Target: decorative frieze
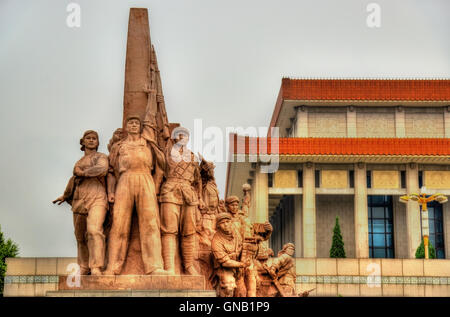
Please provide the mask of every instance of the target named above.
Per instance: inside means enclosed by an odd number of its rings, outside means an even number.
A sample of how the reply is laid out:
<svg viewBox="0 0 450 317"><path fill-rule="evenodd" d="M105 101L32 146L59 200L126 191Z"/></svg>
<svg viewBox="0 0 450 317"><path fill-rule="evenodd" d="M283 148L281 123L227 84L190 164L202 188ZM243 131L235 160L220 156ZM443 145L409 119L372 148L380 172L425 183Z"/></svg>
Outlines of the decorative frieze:
<svg viewBox="0 0 450 317"><path fill-rule="evenodd" d="M364 276L359 276L355 275L349 276L328 276L324 275L320 276L297 276L296 283L307 284L359 284L393 284L400 285L404 284L423 285L450 285L450 277L428 277L406 276L384 276L380 277Z"/></svg>
<svg viewBox="0 0 450 317"><path fill-rule="evenodd" d="M395 189L400 188L400 184L399 173L398 171L372 171L372 188L385 189Z"/></svg>
<svg viewBox="0 0 450 317"><path fill-rule="evenodd" d="M293 170L279 170L273 174L273 187L276 188L293 188L298 187L297 175L297 171Z"/></svg>
<svg viewBox="0 0 450 317"><path fill-rule="evenodd" d="M346 170L322 170L321 173L321 188L347 188L348 186L348 171Z"/></svg>
<svg viewBox="0 0 450 317"><path fill-rule="evenodd" d="M450 171L424 171L425 177L424 185L428 188L433 189L446 189L450 188Z"/></svg>
<svg viewBox="0 0 450 317"><path fill-rule="evenodd" d="M39 284L54 283L58 283L59 281L59 276L55 275L33 275L35 276L29 275L28 276L6 275L4 281L5 284Z"/></svg>

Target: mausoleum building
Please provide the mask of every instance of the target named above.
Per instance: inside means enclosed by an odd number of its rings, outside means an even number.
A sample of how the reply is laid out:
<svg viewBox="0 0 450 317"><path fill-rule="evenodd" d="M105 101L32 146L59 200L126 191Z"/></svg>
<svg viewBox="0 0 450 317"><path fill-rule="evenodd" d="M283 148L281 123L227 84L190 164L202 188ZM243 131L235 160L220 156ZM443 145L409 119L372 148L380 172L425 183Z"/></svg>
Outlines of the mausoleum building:
<svg viewBox="0 0 450 317"><path fill-rule="evenodd" d="M252 183L256 214L251 215L255 221L270 220L275 229L270 244L276 253L286 242L295 242L297 258L328 258L335 218L339 216L347 258L415 258L415 252L421 241L421 217L418 204L413 202L406 204L399 202L399 196L418 191L424 185L430 192L450 193L450 80L300 79L283 78L270 126L279 128L279 169L273 173L259 173L260 162L230 162L228 168L227 195L239 194L242 183ZM430 240L435 247L438 258L450 258L450 204L437 204L430 205ZM235 136L234 154L252 154L254 139ZM246 147L239 146L239 142L246 142Z"/></svg>

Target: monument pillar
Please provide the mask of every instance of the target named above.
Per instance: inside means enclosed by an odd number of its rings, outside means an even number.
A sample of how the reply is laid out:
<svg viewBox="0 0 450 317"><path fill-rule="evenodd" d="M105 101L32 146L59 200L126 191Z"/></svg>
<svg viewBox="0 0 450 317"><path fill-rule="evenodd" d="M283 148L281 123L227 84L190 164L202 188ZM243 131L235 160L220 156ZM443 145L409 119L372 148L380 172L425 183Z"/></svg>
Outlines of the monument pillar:
<svg viewBox="0 0 450 317"><path fill-rule="evenodd" d="M148 97L144 89L149 80L149 73L151 61L151 45L148 14L147 9L139 8L131 8L129 16L126 57L125 72L124 97L123 106L123 126L125 129L125 121L128 115L133 114L138 114L143 121Z"/></svg>

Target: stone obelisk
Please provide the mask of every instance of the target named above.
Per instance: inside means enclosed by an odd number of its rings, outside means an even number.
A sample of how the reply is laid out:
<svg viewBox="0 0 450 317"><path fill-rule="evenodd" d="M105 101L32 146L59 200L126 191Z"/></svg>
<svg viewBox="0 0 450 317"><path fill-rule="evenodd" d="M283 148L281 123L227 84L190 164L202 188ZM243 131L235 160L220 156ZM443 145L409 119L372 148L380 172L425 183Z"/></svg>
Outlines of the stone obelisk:
<svg viewBox="0 0 450 317"><path fill-rule="evenodd" d="M125 72L124 96L123 107L123 128L125 128L126 118L130 115L134 115L138 114L143 121L148 97L144 89L145 85L149 82L149 72L151 60L151 45L148 14L148 10L144 8L131 8L129 15ZM141 254L139 231L138 222L136 211L133 212L127 258L122 270L122 274L143 274L144 272Z"/></svg>
<svg viewBox="0 0 450 317"><path fill-rule="evenodd" d="M141 8L130 8L127 43L125 73L125 77L123 119L123 126L128 115L132 114L134 115L138 114L143 120L147 104L147 94L143 89L149 81L149 72L151 61L151 45L148 14L147 9Z"/></svg>

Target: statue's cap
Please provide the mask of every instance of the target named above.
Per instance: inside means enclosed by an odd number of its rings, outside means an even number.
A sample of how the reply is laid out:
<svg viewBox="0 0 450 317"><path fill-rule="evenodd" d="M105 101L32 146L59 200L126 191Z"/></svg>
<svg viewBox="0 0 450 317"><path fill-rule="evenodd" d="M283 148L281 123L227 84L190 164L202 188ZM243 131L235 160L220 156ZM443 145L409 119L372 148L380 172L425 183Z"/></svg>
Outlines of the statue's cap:
<svg viewBox="0 0 450 317"><path fill-rule="evenodd" d="M126 118L126 122L127 122L132 119L136 119L140 121L140 122L142 121L140 116L136 114L129 114Z"/></svg>
<svg viewBox="0 0 450 317"><path fill-rule="evenodd" d="M179 126L179 127L174 128L171 135L172 139L176 139L177 138L179 134L184 134L188 136L190 136L190 132L187 128Z"/></svg>
<svg viewBox="0 0 450 317"><path fill-rule="evenodd" d="M96 135L97 139L98 137L98 133L94 130L88 130L84 132L82 139L84 139L87 135L92 134Z"/></svg>
<svg viewBox="0 0 450 317"><path fill-rule="evenodd" d="M217 225L226 220L231 220L231 215L228 213L219 213L216 217L216 223Z"/></svg>
<svg viewBox="0 0 450 317"><path fill-rule="evenodd" d="M236 196L230 196L226 198L225 201L226 204L230 204L234 202L239 202L239 198Z"/></svg>

